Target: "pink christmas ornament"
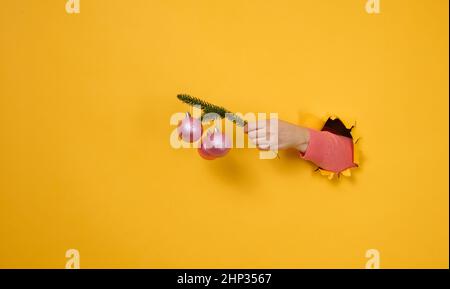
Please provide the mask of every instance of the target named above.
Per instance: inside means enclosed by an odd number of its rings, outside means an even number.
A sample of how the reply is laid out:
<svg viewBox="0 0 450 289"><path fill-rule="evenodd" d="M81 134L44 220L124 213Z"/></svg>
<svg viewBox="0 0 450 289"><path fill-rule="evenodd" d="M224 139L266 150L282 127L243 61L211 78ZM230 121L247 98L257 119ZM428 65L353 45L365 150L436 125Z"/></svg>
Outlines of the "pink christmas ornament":
<svg viewBox="0 0 450 289"><path fill-rule="evenodd" d="M191 117L189 113L187 112L185 118L181 121L180 121L177 129L180 138L187 142L193 143L201 138L203 130L201 121L198 119Z"/></svg>
<svg viewBox="0 0 450 289"><path fill-rule="evenodd" d="M202 149L202 153L206 153L206 154L215 158L225 156L229 151L231 147L231 142L225 134L220 132L216 127L213 132L208 132L206 136L203 138L201 147Z"/></svg>
<svg viewBox="0 0 450 289"><path fill-rule="evenodd" d="M198 152L200 156L204 159L209 160L214 160L215 158L215 157L209 154L205 146L204 142L203 141L201 145L198 149Z"/></svg>

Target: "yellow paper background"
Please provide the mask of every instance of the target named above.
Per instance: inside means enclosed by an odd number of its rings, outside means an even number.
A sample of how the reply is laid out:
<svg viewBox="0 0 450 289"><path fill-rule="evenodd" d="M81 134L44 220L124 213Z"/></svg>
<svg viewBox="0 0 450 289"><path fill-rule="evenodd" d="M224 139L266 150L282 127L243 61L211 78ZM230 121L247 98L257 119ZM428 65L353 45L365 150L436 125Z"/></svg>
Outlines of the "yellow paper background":
<svg viewBox="0 0 450 289"><path fill-rule="evenodd" d="M323 268L364 268L368 248L380 251L382 268L448 268L449 243L448 168L448 0L381 0L381 15L366 14L363 0L291 0L178 0L81 0L81 14L71 16L65 12L65 0L3 0L0 12L0 268L65 268L65 251L72 248L80 251L82 268L188 268L192 267ZM307 113L318 116L333 114L357 121L363 155L362 166L352 177L330 182L313 171L314 166L297 158L294 152L283 152L280 159L260 161L256 150L234 149L223 159L208 162L200 158L194 150L174 150L169 144L171 114L187 110L175 97L181 91L240 112L278 112L281 118L298 124Z"/></svg>

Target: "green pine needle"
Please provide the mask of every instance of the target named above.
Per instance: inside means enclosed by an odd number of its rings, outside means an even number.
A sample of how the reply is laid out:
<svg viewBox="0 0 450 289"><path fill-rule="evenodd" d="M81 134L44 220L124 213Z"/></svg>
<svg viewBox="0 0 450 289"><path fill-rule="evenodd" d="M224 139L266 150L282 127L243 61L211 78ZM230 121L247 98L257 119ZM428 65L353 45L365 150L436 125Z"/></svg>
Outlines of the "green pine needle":
<svg viewBox="0 0 450 289"><path fill-rule="evenodd" d="M246 125L246 121L245 121L237 115L228 110L224 108L207 102L195 97L185 94L180 94L176 96L178 99L187 104L192 106L196 105L201 107L203 113L202 120L210 120L207 114L214 113L218 115L222 118L227 118L231 121L242 127Z"/></svg>

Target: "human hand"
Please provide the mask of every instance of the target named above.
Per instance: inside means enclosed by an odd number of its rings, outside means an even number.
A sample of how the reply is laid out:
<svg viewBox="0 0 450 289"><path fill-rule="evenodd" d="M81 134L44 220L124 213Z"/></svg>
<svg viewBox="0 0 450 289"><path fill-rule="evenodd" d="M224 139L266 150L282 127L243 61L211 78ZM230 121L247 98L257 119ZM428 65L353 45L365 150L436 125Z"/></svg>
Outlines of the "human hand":
<svg viewBox="0 0 450 289"><path fill-rule="evenodd" d="M280 120L273 119L271 120L262 120L254 122L249 122L245 127L245 132L248 133L249 138L260 150L273 150L293 148L303 153L306 151L309 143L309 131L307 128L299 126ZM273 125L269 125L278 120L278 129Z"/></svg>

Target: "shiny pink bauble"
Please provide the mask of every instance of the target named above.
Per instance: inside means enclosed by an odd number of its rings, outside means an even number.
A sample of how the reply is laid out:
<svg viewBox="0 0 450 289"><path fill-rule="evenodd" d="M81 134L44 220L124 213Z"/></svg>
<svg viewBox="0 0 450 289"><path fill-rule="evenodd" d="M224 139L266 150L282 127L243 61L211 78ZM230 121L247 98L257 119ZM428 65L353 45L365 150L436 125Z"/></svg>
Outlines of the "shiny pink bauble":
<svg viewBox="0 0 450 289"><path fill-rule="evenodd" d="M228 153L231 147L231 142L227 136L216 129L212 133L208 132L206 136L203 138L202 142L202 146L201 146L206 153L210 156L212 156L216 158L218 157L222 157Z"/></svg>
<svg viewBox="0 0 450 289"><path fill-rule="evenodd" d="M198 119L194 118L189 115L189 113L186 113L186 117L181 121L179 122L178 129L177 127L179 137L185 141L188 142L192 143L200 139L202 135L203 130L201 121Z"/></svg>
<svg viewBox="0 0 450 289"><path fill-rule="evenodd" d="M203 143L202 144L198 149L198 152L200 156L204 159L209 160L214 160L215 158L215 157L209 154Z"/></svg>

